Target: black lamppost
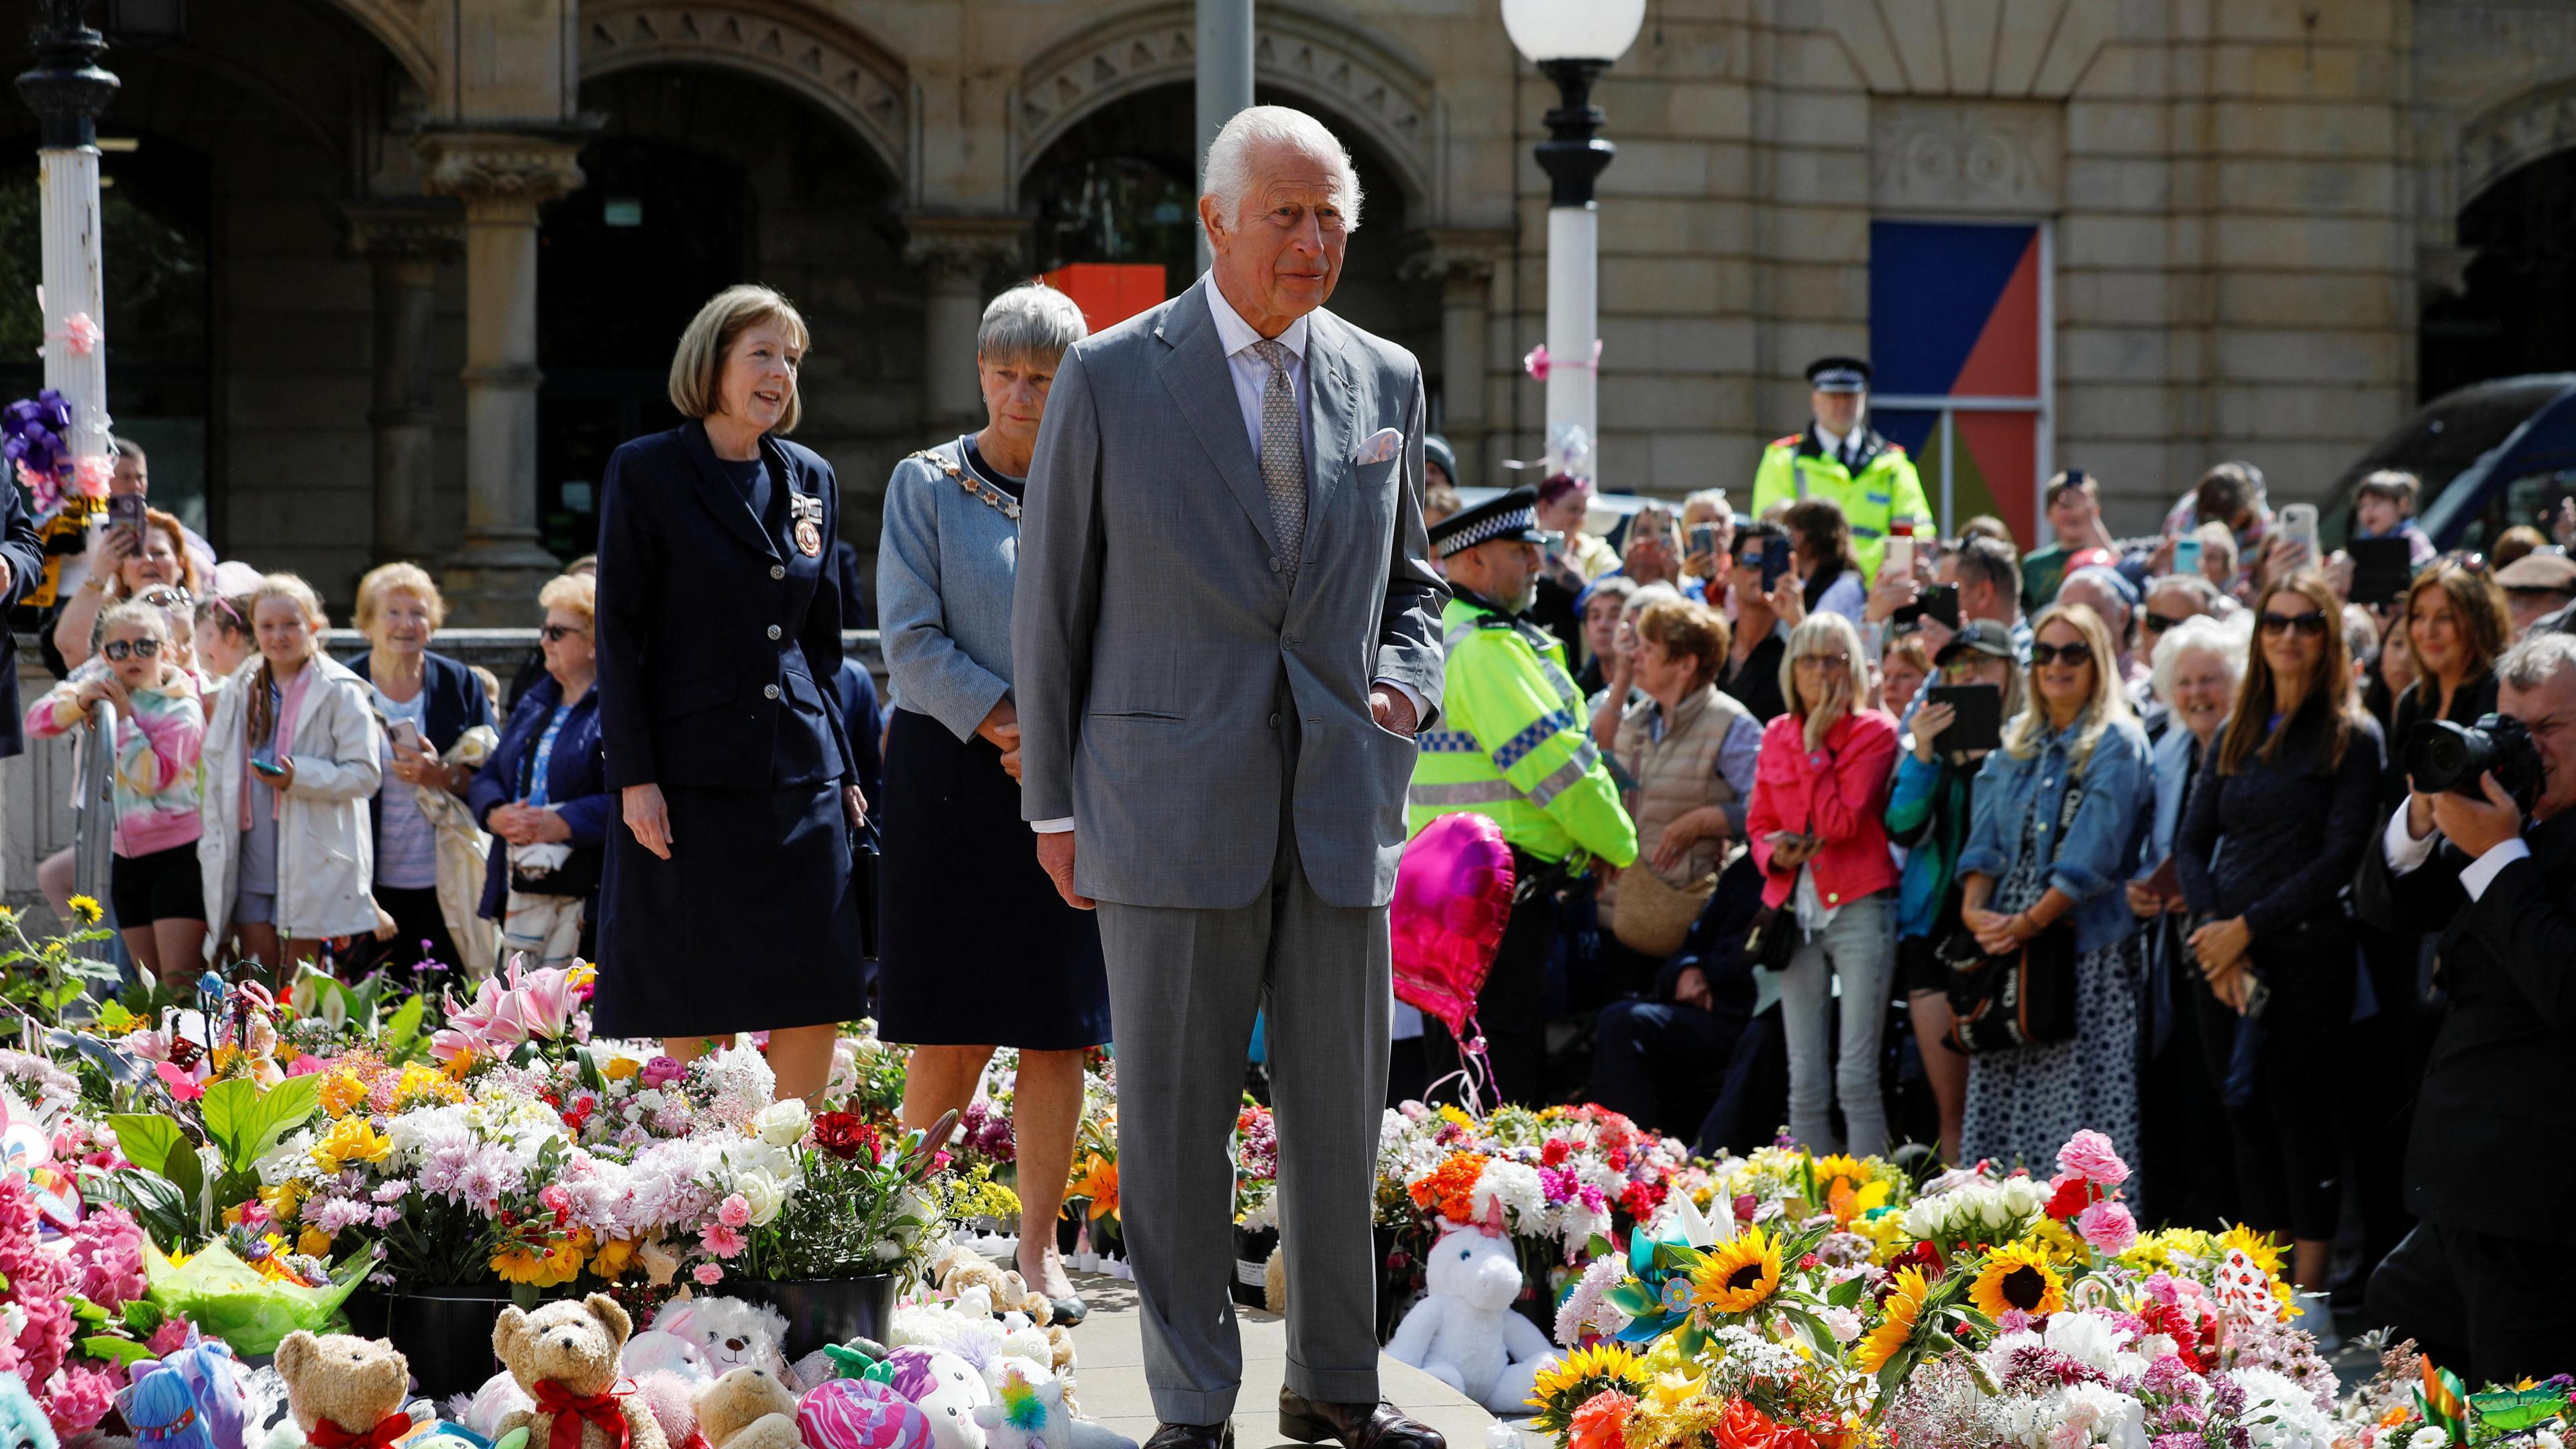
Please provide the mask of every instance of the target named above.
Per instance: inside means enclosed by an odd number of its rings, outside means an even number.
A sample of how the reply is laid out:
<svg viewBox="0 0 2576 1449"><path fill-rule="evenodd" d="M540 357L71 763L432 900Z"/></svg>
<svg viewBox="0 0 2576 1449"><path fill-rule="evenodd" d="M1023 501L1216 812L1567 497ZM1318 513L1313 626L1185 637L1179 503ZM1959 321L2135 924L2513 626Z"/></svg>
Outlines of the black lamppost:
<svg viewBox="0 0 2576 1449"><path fill-rule="evenodd" d="M120 82L96 63L107 47L104 35L86 22L84 0L42 0L42 20L31 32L36 65L16 78L18 93L39 119L39 151L64 151L95 146L97 118L113 100Z"/></svg>
<svg viewBox="0 0 2576 1449"><path fill-rule="evenodd" d="M1598 217L1594 182L1616 153L1612 144L1598 135L1606 117L1589 99L1595 79L1632 45L1642 25L1646 0L1502 0L1502 18L1515 46L1558 86L1560 104L1545 115L1551 136L1535 148L1537 160L1552 182L1548 230L1548 315L1544 358L1534 354L1531 367L1545 382L1547 439L1551 459L1563 454L1581 470L1597 435L1598 331ZM1579 442L1568 430L1580 429Z"/></svg>

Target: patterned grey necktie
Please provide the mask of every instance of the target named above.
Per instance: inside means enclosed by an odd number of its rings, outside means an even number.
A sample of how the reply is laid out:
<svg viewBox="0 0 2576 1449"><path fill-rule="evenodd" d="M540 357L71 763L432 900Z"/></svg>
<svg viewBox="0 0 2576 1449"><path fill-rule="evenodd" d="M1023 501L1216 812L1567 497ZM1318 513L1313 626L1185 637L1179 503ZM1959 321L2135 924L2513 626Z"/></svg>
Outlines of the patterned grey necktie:
<svg viewBox="0 0 2576 1449"><path fill-rule="evenodd" d="M1288 366L1291 354L1281 342L1265 339L1254 342L1251 349L1272 369L1263 394L1261 443L1258 457L1266 495L1278 535L1284 571L1293 576L1301 556L1307 508L1305 463L1302 444L1302 428Z"/></svg>

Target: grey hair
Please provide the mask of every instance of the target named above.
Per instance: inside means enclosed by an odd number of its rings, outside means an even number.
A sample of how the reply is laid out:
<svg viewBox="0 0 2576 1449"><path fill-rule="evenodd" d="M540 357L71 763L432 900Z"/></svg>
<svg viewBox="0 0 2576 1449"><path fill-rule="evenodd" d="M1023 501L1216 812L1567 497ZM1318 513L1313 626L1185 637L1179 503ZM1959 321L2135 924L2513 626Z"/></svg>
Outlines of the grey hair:
<svg viewBox="0 0 2576 1449"><path fill-rule="evenodd" d="M2200 575L2175 573L2158 576L2149 580L2141 592L2141 606L2156 593L2171 588L2179 588L2193 594L2199 609L2215 614L2222 610L2225 597L2208 579Z"/></svg>
<svg viewBox="0 0 2576 1449"><path fill-rule="evenodd" d="M1286 147L1327 162L1336 173L1333 201L1341 214L1345 231L1357 231L1361 220L1362 191L1349 154L1336 137L1317 118L1293 108L1265 105L1246 108L1229 119L1211 142L1205 158L1201 196L1215 200L1229 225L1239 220L1256 181L1253 164L1255 153L1267 147Z"/></svg>
<svg viewBox="0 0 2576 1449"><path fill-rule="evenodd" d="M2198 651L2214 654L2227 666L2232 682L2241 682L2246 668L2250 631L2205 615L2196 615L2165 631L2154 647L2151 658L2151 682L2155 697L2171 705L2178 663L2185 653Z"/></svg>
<svg viewBox="0 0 2576 1449"><path fill-rule="evenodd" d="M2540 689L2564 671L2576 666L2576 634L2551 632L2537 634L2519 641L2501 655L2494 666L2495 675L2501 684L2525 691Z"/></svg>
<svg viewBox="0 0 2576 1449"><path fill-rule="evenodd" d="M1087 324L1079 306L1070 297L1038 280L1012 287L994 298L983 312L977 335L978 358L997 363L1028 362L1051 366L1071 347L1088 336Z"/></svg>

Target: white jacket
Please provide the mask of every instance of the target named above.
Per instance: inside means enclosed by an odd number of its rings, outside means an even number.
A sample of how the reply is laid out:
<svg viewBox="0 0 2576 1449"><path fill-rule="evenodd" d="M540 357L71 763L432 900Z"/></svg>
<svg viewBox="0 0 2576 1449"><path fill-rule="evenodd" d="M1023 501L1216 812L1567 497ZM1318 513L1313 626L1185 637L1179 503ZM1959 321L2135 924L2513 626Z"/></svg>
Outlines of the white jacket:
<svg viewBox="0 0 2576 1449"><path fill-rule="evenodd" d="M316 939L372 933L377 921L371 892L373 838L369 803L381 784L382 729L368 684L335 660L316 654L288 747L280 752L293 763L293 781L279 797L276 926L279 938ZM227 932L236 891L244 791L246 710L262 660L254 654L216 695L201 754L206 774L198 847L209 930L206 948L210 961Z"/></svg>

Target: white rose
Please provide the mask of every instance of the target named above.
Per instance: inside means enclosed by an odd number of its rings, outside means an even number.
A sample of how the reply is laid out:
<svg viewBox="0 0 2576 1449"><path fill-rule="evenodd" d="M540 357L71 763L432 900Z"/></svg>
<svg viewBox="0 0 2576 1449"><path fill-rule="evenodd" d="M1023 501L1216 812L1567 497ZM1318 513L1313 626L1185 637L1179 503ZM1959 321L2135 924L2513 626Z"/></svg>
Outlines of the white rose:
<svg viewBox="0 0 2576 1449"><path fill-rule="evenodd" d="M752 1126L755 1135L771 1146L782 1148L792 1147L804 1137L810 1124L810 1112L801 1099L793 1098L772 1103L755 1117Z"/></svg>
<svg viewBox="0 0 2576 1449"><path fill-rule="evenodd" d="M2450 1441L2446 1430L2428 1425L2414 1431L2408 1438L2408 1449L2439 1449Z"/></svg>
<svg viewBox="0 0 2576 1449"><path fill-rule="evenodd" d="M751 1211L750 1223L755 1226L764 1226L770 1223L782 1208L785 1198L785 1191L779 1182L764 1172L752 1171L739 1175L734 1182L734 1190L744 1198Z"/></svg>

